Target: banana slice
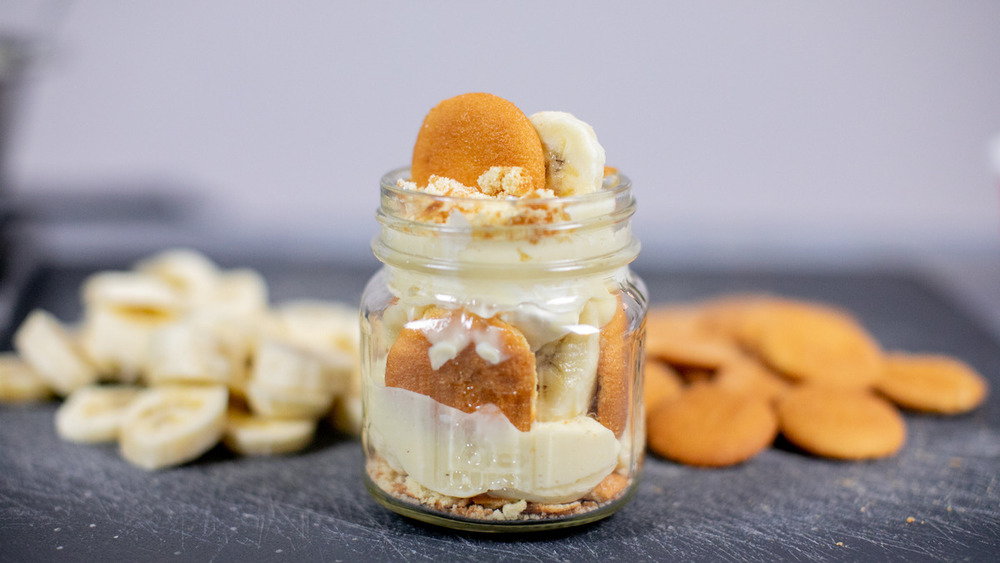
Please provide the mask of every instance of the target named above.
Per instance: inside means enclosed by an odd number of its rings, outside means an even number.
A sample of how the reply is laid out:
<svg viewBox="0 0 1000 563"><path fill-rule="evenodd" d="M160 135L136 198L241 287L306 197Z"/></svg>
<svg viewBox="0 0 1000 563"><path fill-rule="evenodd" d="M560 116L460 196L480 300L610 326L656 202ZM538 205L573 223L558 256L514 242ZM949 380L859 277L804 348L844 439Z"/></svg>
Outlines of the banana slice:
<svg viewBox="0 0 1000 563"><path fill-rule="evenodd" d="M41 310L36 310L31 312L14 335L14 345L21 358L58 394L66 396L76 389L94 383L97 379L97 371L84 355L71 336L59 321L49 313Z"/></svg>
<svg viewBox="0 0 1000 563"><path fill-rule="evenodd" d="M604 174L605 152L591 126L568 113L557 111L543 111L531 115L529 119L541 138L545 156L546 174L546 187L552 190L556 196L571 196L594 192L601 188Z"/></svg>
<svg viewBox="0 0 1000 563"><path fill-rule="evenodd" d="M227 388L220 386L178 386L149 387L129 406L122 421L119 441L121 454L131 463L150 470L186 463L202 455L219 442L225 430L228 396Z"/></svg>
<svg viewBox="0 0 1000 563"><path fill-rule="evenodd" d="M253 352L259 338L261 316L246 316L215 308L206 308L193 311L177 324L185 326L185 331L202 335L206 341L198 343L190 341L190 345L210 351L203 359L221 357L228 366L228 374L217 381L225 381L231 390L242 396L244 385L249 377L249 373ZM152 371L157 371L154 365L158 361L151 356L169 351L169 345L157 352L156 347L166 343L156 344L156 339L163 338L158 331L151 337L147 370L147 378ZM168 325L159 330L164 330L176 325Z"/></svg>
<svg viewBox="0 0 1000 563"><path fill-rule="evenodd" d="M81 292L82 301L87 307L103 306L159 312L166 314L176 314L183 306L183 302L178 291L162 279L144 273L107 271L91 275L84 282Z"/></svg>
<svg viewBox="0 0 1000 563"><path fill-rule="evenodd" d="M15 354L11 353L1 353L0 358L0 403L21 403L38 401L48 399L52 394L50 388L40 376Z"/></svg>
<svg viewBox="0 0 1000 563"><path fill-rule="evenodd" d="M290 342L318 350L336 349L352 353L358 351L360 340L360 329L358 309L343 303L317 300L299 300L285 303L275 308L268 327L271 334Z"/></svg>
<svg viewBox="0 0 1000 563"><path fill-rule="evenodd" d="M215 285L210 302L206 304L206 308L215 314L238 318L243 318L255 320L266 312L268 301L268 288L265 280L259 273L250 269L235 269L220 274Z"/></svg>
<svg viewBox="0 0 1000 563"><path fill-rule="evenodd" d="M335 397L350 388L353 366L346 359L340 362L330 362L335 356L318 354L274 339L262 338L255 351L252 370L246 386L246 397L252 411L259 416L281 418L318 418L329 412Z"/></svg>
<svg viewBox="0 0 1000 563"><path fill-rule="evenodd" d="M255 354L251 382L262 383L275 387L301 389L306 392L342 394L349 388L354 374L355 364L353 357L337 350L330 350L325 353L309 350L272 339L263 338L258 345Z"/></svg>
<svg viewBox="0 0 1000 563"><path fill-rule="evenodd" d="M302 388L289 388L251 380L246 387L246 397L253 413L264 417L297 419L306 418L320 418L329 412L331 408L336 395L330 392L319 392Z"/></svg>
<svg viewBox="0 0 1000 563"><path fill-rule="evenodd" d="M144 310L103 306L94 306L86 308L81 329L80 342L83 349L91 360L106 374L114 374L116 380L123 382L134 382L143 372L148 363L148 353L152 336L159 329L175 321L177 317L165 311Z"/></svg>
<svg viewBox="0 0 1000 563"><path fill-rule="evenodd" d="M210 303L219 278L219 267L203 254L191 249L171 249L141 261L134 266L136 271L152 275L161 279L172 286L176 290L190 303L195 306Z"/></svg>
<svg viewBox="0 0 1000 563"><path fill-rule="evenodd" d="M167 383L204 383L229 385L234 378L234 372L237 368L230 357L225 354L222 346L215 334L208 326L192 322L181 322L165 326L154 332L150 338L145 373L146 381L152 385Z"/></svg>
<svg viewBox="0 0 1000 563"><path fill-rule="evenodd" d="M592 402L596 384L596 376L600 353L599 307L592 302L585 306L576 325L569 328L570 333L561 339L543 346L536 354L536 361L538 377L538 396L536 406L536 418L541 422L571 419L588 413Z"/></svg>
<svg viewBox="0 0 1000 563"><path fill-rule="evenodd" d="M122 420L129 405L138 397L142 390L132 386L89 386L75 390L63 404L56 411L55 424L58 435L63 439L68 441L86 443L109 442L117 439Z"/></svg>
<svg viewBox="0 0 1000 563"><path fill-rule="evenodd" d="M313 439L316 427L316 419L281 419L258 417L232 408L228 414L223 442L232 451L241 455L276 455L293 453L304 449Z"/></svg>
<svg viewBox="0 0 1000 563"><path fill-rule="evenodd" d="M227 360L230 368L228 384L231 394L241 398L245 397L245 389L250 376L251 363L259 325L257 317L249 318L235 317L227 314L217 315L217 310L203 315L196 315L191 318L191 322L197 325L206 326L211 332L218 350Z"/></svg>

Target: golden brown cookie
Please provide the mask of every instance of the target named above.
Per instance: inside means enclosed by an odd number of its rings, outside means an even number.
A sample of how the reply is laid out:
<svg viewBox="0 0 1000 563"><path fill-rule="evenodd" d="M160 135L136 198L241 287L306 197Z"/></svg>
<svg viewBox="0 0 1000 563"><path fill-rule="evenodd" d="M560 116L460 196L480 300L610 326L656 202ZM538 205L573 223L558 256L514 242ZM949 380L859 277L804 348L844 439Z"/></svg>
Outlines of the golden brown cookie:
<svg viewBox="0 0 1000 563"><path fill-rule="evenodd" d="M606 477L590 492L583 499L601 503L609 501L619 497L626 489L629 481L626 476L616 473L611 473Z"/></svg>
<svg viewBox="0 0 1000 563"><path fill-rule="evenodd" d="M385 380L386 386L402 388L429 396L439 402L468 413L488 404L495 404L518 430L528 431L535 418L536 379L535 358L523 334L511 325L497 318L484 319L463 310L450 310L432 308L418 321L410 324L402 330L390 349L387 357ZM494 364L481 357L472 341L453 358L434 371L429 353L432 345L426 334L438 334L453 329L457 326L474 334L498 334L498 346L502 360Z"/></svg>
<svg viewBox="0 0 1000 563"><path fill-rule="evenodd" d="M714 369L690 367L682 365L673 365L672 367L679 376L684 385L689 385L703 383L708 383L712 382L715 376L716 370Z"/></svg>
<svg viewBox="0 0 1000 563"><path fill-rule="evenodd" d="M500 509L506 504L511 503L510 499L501 498L492 496L487 493L483 493L469 499L470 503L481 505L485 508L493 510Z"/></svg>
<svg viewBox="0 0 1000 563"><path fill-rule="evenodd" d="M413 181L419 186L426 186L431 175L444 176L476 188L478 178L494 166L521 167L530 178L533 189L543 189L545 185L545 163L541 140L525 114L512 103L495 95L484 93L469 93L446 99L430 110L423 122L414 147L411 171Z"/></svg>
<svg viewBox="0 0 1000 563"><path fill-rule="evenodd" d="M628 322L623 303L619 298L617 310L611 319L600 331L600 354L597 369L597 401L596 418L600 423L614 432L619 438L626 427L631 401L630 384L631 374L628 350Z"/></svg>
<svg viewBox="0 0 1000 563"><path fill-rule="evenodd" d="M790 384L785 380L771 371L753 357L744 356L727 362L716 371L712 381L720 387L734 392L755 395L772 402L778 400L790 388Z"/></svg>
<svg viewBox="0 0 1000 563"><path fill-rule="evenodd" d="M701 314L701 325L703 329L715 335L727 338L742 346L755 347L759 331L759 326L762 312L766 316L767 309L779 300L768 295L754 294L733 294L720 296L698 303L697 307Z"/></svg>
<svg viewBox="0 0 1000 563"><path fill-rule="evenodd" d="M770 445L775 437L778 425L774 410L766 400L749 395L737 394L710 384L696 384L677 397L660 404L649 413L647 427L649 448L657 455L685 464L712 467L731 465L746 461Z"/></svg>
<svg viewBox="0 0 1000 563"><path fill-rule="evenodd" d="M739 355L739 349L731 338L709 331L703 323L702 311L697 306L660 306L650 311L647 317L646 355L673 365L713 370L735 356Z"/></svg>
<svg viewBox="0 0 1000 563"><path fill-rule="evenodd" d="M754 311L757 334L756 351L767 364L783 375L796 381L817 383L829 386L864 388L873 385L882 374L882 355L878 344L855 319L845 312L827 306L790 302L775 302L770 305L757 307Z"/></svg>
<svg viewBox="0 0 1000 563"><path fill-rule="evenodd" d="M647 414L661 403L676 397L683 391L683 385L679 375L667 365L654 359L650 358L645 361L644 374L644 402Z"/></svg>
<svg viewBox="0 0 1000 563"><path fill-rule="evenodd" d="M803 385L790 390L779 403L778 409L781 431L789 441L806 451L820 456L848 460L870 459L891 456L901 448L905 441L905 424L902 417L894 407L886 401L865 390L829 387L814 385Z"/></svg>
<svg viewBox="0 0 1000 563"><path fill-rule="evenodd" d="M885 355L883 377L876 386L877 390L894 403L906 409L944 414L956 414L971 411L981 404L988 394L988 382L971 367L958 359L942 355L897 353Z"/></svg>

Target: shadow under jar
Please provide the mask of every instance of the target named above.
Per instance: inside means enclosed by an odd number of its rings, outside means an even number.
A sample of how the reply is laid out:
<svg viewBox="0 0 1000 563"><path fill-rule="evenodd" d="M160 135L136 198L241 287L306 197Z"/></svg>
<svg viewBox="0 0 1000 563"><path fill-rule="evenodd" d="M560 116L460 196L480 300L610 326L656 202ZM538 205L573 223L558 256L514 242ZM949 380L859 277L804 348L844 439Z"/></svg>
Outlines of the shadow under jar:
<svg viewBox="0 0 1000 563"><path fill-rule="evenodd" d="M645 442L641 387L646 290L628 266L640 249L629 224L636 207L628 179L618 173L605 178L603 189L591 194L556 198L488 199L439 196L398 187L410 172L403 168L381 178L380 229L372 250L383 266L367 284L362 301L362 340L363 442L366 459L366 485L376 500L393 511L423 521L464 530L509 532L559 528L591 522L612 514L627 502L637 485Z"/></svg>

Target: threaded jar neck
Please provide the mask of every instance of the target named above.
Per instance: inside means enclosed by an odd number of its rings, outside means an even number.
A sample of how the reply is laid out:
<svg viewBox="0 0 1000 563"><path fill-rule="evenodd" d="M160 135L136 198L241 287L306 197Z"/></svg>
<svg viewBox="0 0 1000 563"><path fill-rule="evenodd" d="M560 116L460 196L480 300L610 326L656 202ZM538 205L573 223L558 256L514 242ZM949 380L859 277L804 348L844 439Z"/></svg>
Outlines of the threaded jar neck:
<svg viewBox="0 0 1000 563"><path fill-rule="evenodd" d="M388 172L381 180L380 205L376 216L382 228L371 244L375 256L386 265L407 269L468 277L498 278L595 273L617 269L630 263L638 255L639 243L632 235L630 221L636 207L628 178L618 173L607 177L601 190L589 194L555 198L485 199L436 195L402 188L398 183L411 177L408 168Z"/></svg>

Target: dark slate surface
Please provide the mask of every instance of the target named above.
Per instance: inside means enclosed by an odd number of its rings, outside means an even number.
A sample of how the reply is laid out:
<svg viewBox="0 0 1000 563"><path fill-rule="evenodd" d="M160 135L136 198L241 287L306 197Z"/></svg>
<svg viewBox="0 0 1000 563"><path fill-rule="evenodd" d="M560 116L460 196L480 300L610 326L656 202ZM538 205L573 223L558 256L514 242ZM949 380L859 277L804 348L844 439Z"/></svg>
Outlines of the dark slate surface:
<svg viewBox="0 0 1000 563"><path fill-rule="evenodd" d="M951 418L907 415L909 442L896 458L864 463L839 463L809 457L782 443L740 467L703 471L648 457L638 496L631 504L607 520L576 530L513 536L491 536L457 533L412 522L383 509L368 497L361 484L362 457L358 443L325 429L311 448L297 456L272 459L240 459L218 448L194 464L151 474L122 462L113 446L82 446L59 441L53 430L54 403L18 408L0 407L0 561L237 561L499 560L542 561L626 560L732 560L768 562L778 560L999 560L1000 545L1000 390L984 406L970 415ZM814 273L685 272L643 273L654 302L695 298L727 291L766 291L822 300L851 308L887 348L950 353L968 361L1000 388L1000 346L930 286L905 274L872 272ZM275 299L318 297L356 301L372 268L273 266L263 268ZM87 270L47 269L39 271L18 312L39 305L70 321L78 316L77 287ZM9 340L9 326L0 337Z"/></svg>

